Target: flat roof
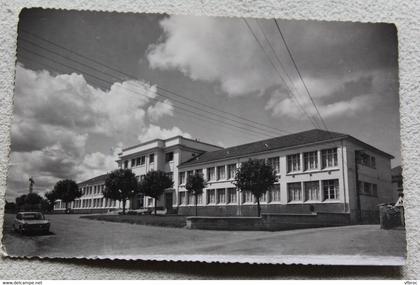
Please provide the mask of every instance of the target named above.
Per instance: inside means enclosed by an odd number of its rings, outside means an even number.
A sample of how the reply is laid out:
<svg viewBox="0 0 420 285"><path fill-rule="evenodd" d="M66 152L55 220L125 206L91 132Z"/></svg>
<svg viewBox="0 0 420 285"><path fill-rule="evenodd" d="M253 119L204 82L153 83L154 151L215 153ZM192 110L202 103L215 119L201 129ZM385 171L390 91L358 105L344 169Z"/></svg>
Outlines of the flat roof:
<svg viewBox="0 0 420 285"><path fill-rule="evenodd" d="M190 139L180 135L172 137L165 139L155 139L151 140L138 144L128 147L124 148L120 154L122 154L122 152L129 150L155 142L159 141L163 142L171 140L178 138L189 141L198 143L215 147L222 149L222 147L212 144L195 139Z"/></svg>

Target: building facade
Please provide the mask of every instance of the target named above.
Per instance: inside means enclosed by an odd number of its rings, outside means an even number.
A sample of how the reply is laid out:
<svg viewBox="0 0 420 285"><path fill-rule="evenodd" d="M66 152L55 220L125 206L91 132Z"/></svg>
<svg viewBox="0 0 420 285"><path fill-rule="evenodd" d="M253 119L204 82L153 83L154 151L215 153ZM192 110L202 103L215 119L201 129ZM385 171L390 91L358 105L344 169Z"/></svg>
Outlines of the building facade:
<svg viewBox="0 0 420 285"><path fill-rule="evenodd" d="M178 206L177 197L178 197L177 190L179 173L178 172L178 166L191 159L204 153L222 149L223 148L196 140L187 139L181 136L177 136L166 140L158 139L123 149L119 156L118 167L123 169L130 168L140 182L146 173L152 170L160 170L167 173L167 175L173 179L174 183L174 187L166 190L163 196L157 202L157 206L162 209L165 209L167 213L175 212ZM131 200L130 207L133 210L143 208L149 208L154 207L154 199L150 197L145 197L139 196Z"/></svg>
<svg viewBox="0 0 420 285"><path fill-rule="evenodd" d="M115 210L122 209L122 205L120 201L112 200L104 197L102 193L105 187L105 180L106 174L101 175L82 182L78 184L79 188L82 192L82 196L76 199L68 205L69 209L74 213L102 213ZM65 212L65 204L60 200L55 202L54 208L54 212L58 213ZM128 200L127 208L130 206Z"/></svg>
<svg viewBox="0 0 420 285"><path fill-rule="evenodd" d="M119 168L130 168L135 174L139 181L151 170L160 170L165 172L173 179L174 185L164 193L157 202L158 207L168 213L176 213L180 215L195 215L195 199L185 190L185 183L188 176L197 172L202 174L208 184L202 195L198 195L198 216L256 216L256 202L252 194L239 192L233 183L236 171L242 163L250 159L260 159L271 165L277 174L277 182L261 199L262 213L330 213L346 215L351 223L367 223L378 222L378 204L394 202L391 171L391 160L393 156L380 150L349 135L315 129L298 133L226 148L213 145L179 136L164 140L159 139L123 149L117 161ZM74 210L88 209L93 211L101 209L109 209L110 205L102 196L104 175L79 184L85 195L71 204ZM154 198L139 196L131 200L127 205L128 209L154 208ZM111 202L111 209L120 207L119 202Z"/></svg>
<svg viewBox="0 0 420 285"><path fill-rule="evenodd" d="M203 174L208 184L202 196L198 199L200 207L198 215L256 215L256 201L251 194L238 192L233 183L235 170L240 167L241 163L250 159L261 159L270 164L277 173L278 181L275 185L262 199L262 211L269 213L292 213L319 212L348 213L352 222L376 222L378 218L378 204L386 202L392 202L391 167L390 161L392 156L348 135L317 130L309 131L229 148L210 153L206 153L180 165L179 170L178 198L180 214L193 214L194 199L188 195L185 189L185 180L187 176L197 171Z"/></svg>

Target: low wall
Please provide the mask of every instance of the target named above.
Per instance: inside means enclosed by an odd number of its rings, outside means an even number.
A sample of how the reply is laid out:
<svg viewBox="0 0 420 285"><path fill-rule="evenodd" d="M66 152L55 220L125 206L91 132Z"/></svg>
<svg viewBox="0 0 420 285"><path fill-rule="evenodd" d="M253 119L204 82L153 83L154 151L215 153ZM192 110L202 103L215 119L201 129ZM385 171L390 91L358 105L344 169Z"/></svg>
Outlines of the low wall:
<svg viewBox="0 0 420 285"><path fill-rule="evenodd" d="M187 229L194 229L221 230L261 230L272 231L298 229L320 227L337 226L350 225L350 215L346 213L317 213L301 214L279 213L268 214L264 214L260 217L191 217L187 217Z"/></svg>
<svg viewBox="0 0 420 285"><path fill-rule="evenodd" d="M335 213L342 212L347 207L342 203L318 203L308 204L261 204L261 212L269 214L274 213L286 213L307 214L311 213L310 206L313 206L315 212L328 212ZM212 205L198 206L197 208L198 216L244 216L255 217L257 214L257 204L227 205ZM195 216L195 206L191 205L192 206L178 206L178 215Z"/></svg>
<svg viewBox="0 0 420 285"><path fill-rule="evenodd" d="M71 209L71 214L88 214L103 213L107 213L109 209ZM65 213L65 209L61 209L59 210L54 210L53 213L56 214L63 214Z"/></svg>

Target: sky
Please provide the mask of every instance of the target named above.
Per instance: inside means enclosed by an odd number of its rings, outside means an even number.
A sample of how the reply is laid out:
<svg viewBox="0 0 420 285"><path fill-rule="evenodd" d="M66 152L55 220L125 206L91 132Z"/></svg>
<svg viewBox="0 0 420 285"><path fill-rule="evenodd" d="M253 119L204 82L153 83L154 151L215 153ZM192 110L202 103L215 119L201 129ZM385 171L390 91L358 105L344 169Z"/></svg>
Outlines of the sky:
<svg viewBox="0 0 420 285"><path fill-rule="evenodd" d="M183 16L32 9L22 10L18 29L17 58L10 162L6 200L11 200L28 191L28 179L32 176L35 181L34 190L42 194L51 188L60 179L84 180L116 168L117 154L122 148L153 139L181 135L225 147L311 129L320 128L349 134L395 156L392 166L400 164L400 130L399 117L397 32L394 25L365 23L277 20L278 29L275 20Z"/></svg>

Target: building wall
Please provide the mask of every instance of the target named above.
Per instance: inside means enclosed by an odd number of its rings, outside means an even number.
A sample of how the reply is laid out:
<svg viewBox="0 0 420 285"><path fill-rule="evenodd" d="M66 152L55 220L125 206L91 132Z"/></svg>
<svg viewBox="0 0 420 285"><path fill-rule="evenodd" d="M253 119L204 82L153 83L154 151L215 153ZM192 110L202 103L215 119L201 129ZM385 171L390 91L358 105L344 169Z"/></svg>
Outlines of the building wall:
<svg viewBox="0 0 420 285"><path fill-rule="evenodd" d="M182 138L184 137L176 137L166 140L157 140L142 144L136 147L129 148L120 154L120 159L118 162L119 167L125 167L125 161L128 161L128 166L135 174L140 181L143 175L152 170L159 170L172 174L174 185L178 185L178 165L206 151L211 151L219 149L219 147L193 140ZM139 205L139 203L132 203L132 208L138 208L142 206L147 208L154 207L154 199L147 196L143 198L143 205ZM145 156L145 164L141 165L132 165L131 161L136 159L141 156ZM157 207L162 208L166 207L165 194L156 202ZM176 190L169 190L165 192L172 193L173 199L173 208L177 206L177 202ZM173 161L166 161L166 153L173 153ZM154 155L154 162L150 163L149 159L152 152Z"/></svg>
<svg viewBox="0 0 420 285"><path fill-rule="evenodd" d="M343 153L344 147L341 142L326 143L285 150L262 153L250 156L216 162L199 164L192 166L182 166L179 171L185 173L199 169L203 169L204 178L208 181L207 168L214 168L217 176L217 167L225 167L225 172L227 176L227 165L231 164L235 164L237 168L244 162L251 158L256 159L266 159L275 157L279 158L280 167L278 174L278 183L275 183L280 186L280 200L268 202L261 202L263 212L308 212L311 205L318 211L348 212L348 187L343 166ZM245 202L244 195L237 191L235 205L229 204L228 201L221 203L209 203L207 191L211 189L221 189L234 188L233 179L210 180L203 194L202 201L199 210L203 215L256 215L256 202ZM332 149L337 148L337 165L333 167L322 168L321 151L325 149ZM326 180L338 180L338 196L334 199L327 199L323 197L322 184ZM319 199L315 200L307 199L304 194L304 182L312 182L318 182L319 192ZM178 205L179 203L178 213L188 215L194 213L192 204L180 203L180 193L186 191L184 183L177 186ZM304 157L304 153L317 151L317 169L303 171ZM300 183L302 195L302 199L298 201L290 201L288 190L288 183ZM300 171L288 172L287 167L287 155L299 154L300 164Z"/></svg>
<svg viewBox="0 0 420 285"><path fill-rule="evenodd" d="M359 211L358 206L357 187L356 183L355 150L362 151L370 157L375 157L375 167L363 165L359 163L357 167L359 183L362 182L363 187L359 184L360 212L362 223L370 223L379 221L379 209L378 204L385 203L391 203L393 200L391 178L391 165L390 158L384 156L359 144L349 141L345 141L347 164L346 163L350 190L349 195L351 217L353 221L358 219ZM377 194L373 193L373 189L369 192L364 191L364 183L368 183L371 185L377 185Z"/></svg>
<svg viewBox="0 0 420 285"><path fill-rule="evenodd" d="M122 209L122 202L109 199L103 197L102 191L104 188L104 180L100 181L96 181L91 183L85 183L79 184L79 188L82 192L82 196L76 199L68 205L73 213L87 213L106 212L110 210ZM54 208L54 212L59 213L65 211L65 203L59 200L55 202ZM126 209L130 209L130 201L126 201Z"/></svg>

